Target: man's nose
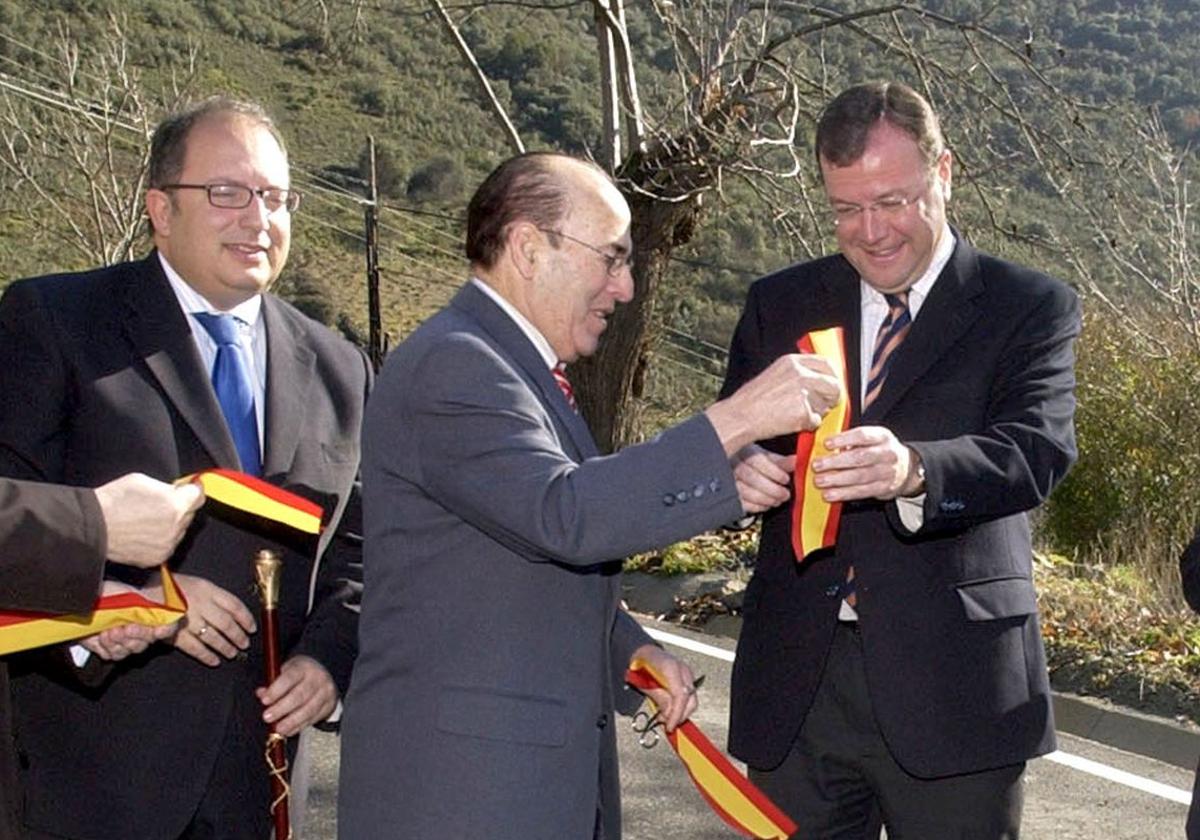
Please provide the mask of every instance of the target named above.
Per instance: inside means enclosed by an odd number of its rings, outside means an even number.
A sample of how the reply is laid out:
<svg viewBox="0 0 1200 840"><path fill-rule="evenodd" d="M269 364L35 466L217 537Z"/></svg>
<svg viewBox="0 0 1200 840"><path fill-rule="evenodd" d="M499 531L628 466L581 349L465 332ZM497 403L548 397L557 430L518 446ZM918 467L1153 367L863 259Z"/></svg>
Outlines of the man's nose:
<svg viewBox="0 0 1200 840"><path fill-rule="evenodd" d="M628 303L634 299L634 283L632 263L623 266L618 275L610 275L610 285L615 301L622 303Z"/></svg>
<svg viewBox="0 0 1200 840"><path fill-rule="evenodd" d="M861 220L860 229L863 238L868 241L874 241L884 235L887 227L879 210L871 205L866 205L860 213Z"/></svg>
<svg viewBox="0 0 1200 840"><path fill-rule="evenodd" d="M272 213L266 204L264 197L258 193L254 193L249 204L241 212L240 219L243 225L257 229L265 229L269 226Z"/></svg>

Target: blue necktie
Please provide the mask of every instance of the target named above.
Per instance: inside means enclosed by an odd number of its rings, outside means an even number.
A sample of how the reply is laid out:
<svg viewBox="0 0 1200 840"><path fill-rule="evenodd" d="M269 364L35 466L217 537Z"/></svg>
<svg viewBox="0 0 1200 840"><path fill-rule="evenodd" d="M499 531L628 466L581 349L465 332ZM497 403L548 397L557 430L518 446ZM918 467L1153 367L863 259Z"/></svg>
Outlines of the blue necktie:
<svg viewBox="0 0 1200 840"><path fill-rule="evenodd" d="M237 451L243 472L255 476L261 476L260 448L251 375L243 359L238 339L238 319L228 314L193 313L218 346L212 374L212 383Z"/></svg>

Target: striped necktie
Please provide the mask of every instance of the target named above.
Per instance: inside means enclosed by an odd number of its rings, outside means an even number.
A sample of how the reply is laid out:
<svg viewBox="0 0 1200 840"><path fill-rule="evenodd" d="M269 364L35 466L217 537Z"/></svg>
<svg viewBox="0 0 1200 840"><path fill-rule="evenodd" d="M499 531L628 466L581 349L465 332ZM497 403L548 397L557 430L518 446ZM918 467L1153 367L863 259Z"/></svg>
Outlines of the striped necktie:
<svg viewBox="0 0 1200 840"><path fill-rule="evenodd" d="M553 376L559 388L562 392L568 404L572 410L578 412L578 408L576 402L573 388L565 373L565 363L558 363L552 370Z"/></svg>
<svg viewBox="0 0 1200 840"><path fill-rule="evenodd" d="M866 391L863 400L863 412L873 403L881 391L896 351L906 336L912 324L911 315L908 306L908 291L883 295L890 309L876 336ZM850 566L842 590L843 600L852 607L857 606L857 597L854 566Z"/></svg>
<svg viewBox="0 0 1200 840"><path fill-rule="evenodd" d="M890 309L876 336L866 391L862 406L864 411L873 403L880 393L896 351L906 336L912 324L908 303L908 291L883 295Z"/></svg>

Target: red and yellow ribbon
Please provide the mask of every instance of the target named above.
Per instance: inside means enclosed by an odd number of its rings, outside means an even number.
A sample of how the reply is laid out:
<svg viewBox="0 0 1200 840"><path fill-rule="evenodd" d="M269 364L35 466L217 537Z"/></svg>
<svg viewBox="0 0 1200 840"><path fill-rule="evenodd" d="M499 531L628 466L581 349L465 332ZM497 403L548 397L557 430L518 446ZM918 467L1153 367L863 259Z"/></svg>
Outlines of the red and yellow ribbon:
<svg viewBox="0 0 1200 840"><path fill-rule="evenodd" d="M186 600L165 565L160 568L164 602L158 603L135 591L114 594L99 598L90 613L68 615L18 610L0 611L0 655L73 640L93 635L115 627L131 623L153 626L171 624L182 618L186 611Z"/></svg>
<svg viewBox="0 0 1200 840"><path fill-rule="evenodd" d="M715 813L728 825L745 836L762 840L785 840L798 830L796 825L760 790L735 768L692 721L688 720L666 735L696 787ZM641 659L635 659L626 675L626 682L641 690L664 687L665 681L653 667Z"/></svg>
<svg viewBox="0 0 1200 840"><path fill-rule="evenodd" d="M302 497L257 478L236 471L224 469L210 469L180 478L176 483L195 481L201 485L207 497L239 510L250 513L261 518L281 523L308 534L320 534L323 511L319 506Z"/></svg>
<svg viewBox="0 0 1200 840"><path fill-rule="evenodd" d="M120 593L99 598L91 612L68 615L18 610L0 611L0 655L86 637L120 625L133 623L151 626L166 625L179 620L186 611L186 600L164 564L161 575L164 597L162 603L156 603L139 592ZM281 523L308 534L320 533L323 512L319 506L295 494L248 475L226 469L212 469L186 476L176 482L196 481L204 489L206 497L261 518Z"/></svg>
<svg viewBox="0 0 1200 840"><path fill-rule="evenodd" d="M835 544L842 503L826 503L814 482L814 474L811 465L814 452L824 450L824 440L849 428L850 416L843 331L841 327L832 327L807 333L796 343L800 352L819 355L828 361L841 385L843 397L824 417L816 431L800 431L797 441L796 465L794 474L795 498L793 507L792 544L797 561L802 561L815 550Z"/></svg>

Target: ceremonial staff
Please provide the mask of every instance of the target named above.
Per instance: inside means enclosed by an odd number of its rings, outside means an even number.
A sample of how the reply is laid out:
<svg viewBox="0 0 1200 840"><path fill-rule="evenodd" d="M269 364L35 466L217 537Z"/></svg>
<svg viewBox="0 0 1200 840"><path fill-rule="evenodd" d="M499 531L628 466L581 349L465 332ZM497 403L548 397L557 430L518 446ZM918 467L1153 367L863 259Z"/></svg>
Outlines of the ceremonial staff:
<svg viewBox="0 0 1200 840"><path fill-rule="evenodd" d="M282 561L277 553L269 550L259 550L255 557L255 571L262 607L261 624L265 657L266 684L271 685L280 675L280 663L277 616ZM292 840L288 809L289 789L287 778L288 767L285 746L286 740L284 736L276 732L272 723L266 742L265 757L270 777L272 799L270 807L276 840Z"/></svg>

